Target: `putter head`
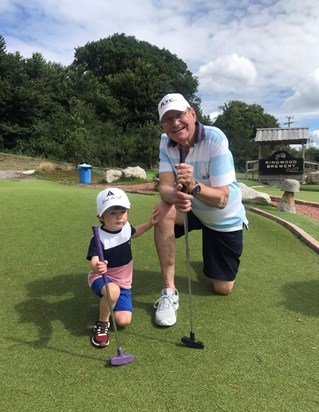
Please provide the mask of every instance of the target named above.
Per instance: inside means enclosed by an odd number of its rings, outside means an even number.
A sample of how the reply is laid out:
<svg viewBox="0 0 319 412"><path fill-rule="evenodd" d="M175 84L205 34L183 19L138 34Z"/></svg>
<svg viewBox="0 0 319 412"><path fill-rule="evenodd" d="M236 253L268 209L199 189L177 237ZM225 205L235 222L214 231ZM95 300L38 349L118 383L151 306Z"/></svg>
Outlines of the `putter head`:
<svg viewBox="0 0 319 412"><path fill-rule="evenodd" d="M205 348L204 347L204 343L195 339L195 335L192 331L190 334L190 338L185 336L181 338L181 342L186 346L190 348L201 349Z"/></svg>
<svg viewBox="0 0 319 412"><path fill-rule="evenodd" d="M128 363L130 363L134 361L134 356L129 354L130 355L125 355L121 347L118 347L118 356L112 356L110 359L110 361L111 365L115 366L119 366L124 365Z"/></svg>

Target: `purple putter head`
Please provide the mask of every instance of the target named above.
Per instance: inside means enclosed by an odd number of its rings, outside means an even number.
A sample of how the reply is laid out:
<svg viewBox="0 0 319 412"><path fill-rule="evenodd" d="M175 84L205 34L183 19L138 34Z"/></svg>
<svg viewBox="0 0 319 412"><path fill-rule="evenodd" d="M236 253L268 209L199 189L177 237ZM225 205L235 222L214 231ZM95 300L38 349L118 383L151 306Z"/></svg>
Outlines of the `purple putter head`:
<svg viewBox="0 0 319 412"><path fill-rule="evenodd" d="M112 356L110 359L110 361L111 365L115 366L119 366L124 365L128 363L130 363L134 361L134 356L129 354L130 355L125 355L121 347L118 347L117 351L118 355L119 356Z"/></svg>

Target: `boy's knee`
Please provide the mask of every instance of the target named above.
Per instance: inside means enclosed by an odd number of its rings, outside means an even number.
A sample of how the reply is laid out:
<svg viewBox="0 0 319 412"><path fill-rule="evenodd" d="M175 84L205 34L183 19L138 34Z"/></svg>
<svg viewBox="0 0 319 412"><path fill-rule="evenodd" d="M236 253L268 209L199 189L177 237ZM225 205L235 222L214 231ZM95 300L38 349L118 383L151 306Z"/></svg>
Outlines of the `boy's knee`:
<svg viewBox="0 0 319 412"><path fill-rule="evenodd" d="M234 285L234 281L227 281L213 280L213 288L215 292L216 293L222 295L229 295L232 291Z"/></svg>
<svg viewBox="0 0 319 412"><path fill-rule="evenodd" d="M115 314L115 319L117 326L121 327L125 327L131 324L132 316L129 312L128 314Z"/></svg>
<svg viewBox="0 0 319 412"><path fill-rule="evenodd" d="M127 320L121 320L116 322L118 327L123 328L124 328L130 325L131 322Z"/></svg>
<svg viewBox="0 0 319 412"><path fill-rule="evenodd" d="M119 286L112 282L108 284L108 288L111 300L114 302L117 301L120 295L120 290ZM104 286L103 294L107 299L106 292L106 286Z"/></svg>

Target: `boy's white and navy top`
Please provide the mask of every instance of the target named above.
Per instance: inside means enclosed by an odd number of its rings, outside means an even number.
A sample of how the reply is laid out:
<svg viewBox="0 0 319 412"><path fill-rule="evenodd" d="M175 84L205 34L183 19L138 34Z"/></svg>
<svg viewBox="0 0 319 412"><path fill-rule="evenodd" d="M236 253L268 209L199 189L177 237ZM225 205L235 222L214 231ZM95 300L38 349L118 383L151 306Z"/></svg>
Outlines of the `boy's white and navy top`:
<svg viewBox="0 0 319 412"><path fill-rule="evenodd" d="M100 239L103 246L104 259L108 261L107 270L107 277L111 279L115 283L122 288L127 289L131 289L133 272L133 264L131 246L131 238L137 230L127 222L120 231L114 232L109 232L102 226L99 230ZM94 256L98 256L98 252L95 243L94 237L92 237L90 243L87 255L87 259L90 260ZM96 273L90 272L88 280L90 286L100 275Z"/></svg>

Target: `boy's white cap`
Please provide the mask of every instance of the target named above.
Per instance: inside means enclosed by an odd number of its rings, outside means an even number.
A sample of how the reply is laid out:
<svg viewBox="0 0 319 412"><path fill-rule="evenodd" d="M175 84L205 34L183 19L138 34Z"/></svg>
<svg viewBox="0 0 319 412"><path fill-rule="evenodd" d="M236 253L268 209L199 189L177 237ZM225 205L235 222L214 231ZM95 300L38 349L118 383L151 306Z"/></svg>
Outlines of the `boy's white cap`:
<svg viewBox="0 0 319 412"><path fill-rule="evenodd" d="M99 193L96 200L97 202L97 213L99 217L102 217L103 213L111 207L117 206L122 207L126 209L130 209L130 203L128 198L125 192L118 188L107 188Z"/></svg>
<svg viewBox="0 0 319 412"><path fill-rule="evenodd" d="M173 94L168 94L163 97L158 106L159 120L161 121L165 113L171 110L174 110L184 112L186 109L191 107L190 105L184 97L180 94L176 93L171 93Z"/></svg>

